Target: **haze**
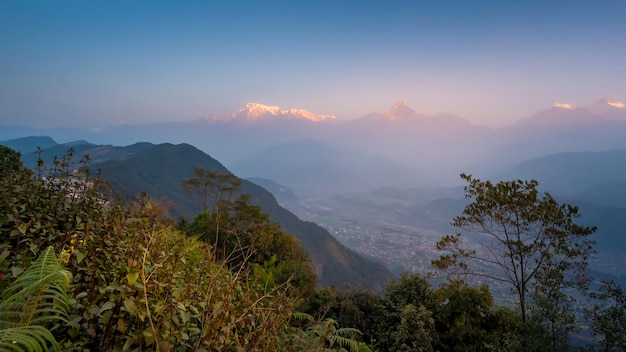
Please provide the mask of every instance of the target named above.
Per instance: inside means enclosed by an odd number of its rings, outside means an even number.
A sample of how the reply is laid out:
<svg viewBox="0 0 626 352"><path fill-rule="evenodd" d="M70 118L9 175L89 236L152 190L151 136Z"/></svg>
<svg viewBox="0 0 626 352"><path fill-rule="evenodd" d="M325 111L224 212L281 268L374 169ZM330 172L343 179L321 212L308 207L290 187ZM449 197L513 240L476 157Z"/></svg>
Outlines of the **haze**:
<svg viewBox="0 0 626 352"><path fill-rule="evenodd" d="M168 121L189 121L215 114L229 114L249 101L334 115L341 119L353 119L375 111L384 111L400 97L416 110L427 114L448 113L461 114L474 123L502 127L557 103L585 105L601 98L626 99L626 46L621 45L626 31L624 2L603 0L598 1L506 2L476 1L401 2L364 1L339 3L335 1L295 2L279 1L204 2L120 1L90 2L2 1L0 7L0 125L22 124L37 127L74 127L96 128L122 122L134 124Z"/></svg>

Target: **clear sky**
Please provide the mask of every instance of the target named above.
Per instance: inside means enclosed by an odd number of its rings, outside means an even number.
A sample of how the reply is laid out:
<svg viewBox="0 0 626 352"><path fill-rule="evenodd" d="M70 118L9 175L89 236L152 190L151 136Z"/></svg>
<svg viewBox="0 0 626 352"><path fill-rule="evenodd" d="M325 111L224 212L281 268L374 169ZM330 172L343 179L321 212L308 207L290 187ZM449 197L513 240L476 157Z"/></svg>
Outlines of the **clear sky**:
<svg viewBox="0 0 626 352"><path fill-rule="evenodd" d="M502 126L551 106L555 101L583 105L605 97L626 101L626 0L565 1L471 1L467 0L389 1L292 0L288 1L50 1L4 0L0 4L0 125L23 124L39 127L63 126L100 127L116 122L143 123L153 121L193 120L210 115L231 113L248 102L306 109L319 114L333 114L346 119L388 109L399 97L417 111L429 114L450 113L462 114L475 123Z"/></svg>

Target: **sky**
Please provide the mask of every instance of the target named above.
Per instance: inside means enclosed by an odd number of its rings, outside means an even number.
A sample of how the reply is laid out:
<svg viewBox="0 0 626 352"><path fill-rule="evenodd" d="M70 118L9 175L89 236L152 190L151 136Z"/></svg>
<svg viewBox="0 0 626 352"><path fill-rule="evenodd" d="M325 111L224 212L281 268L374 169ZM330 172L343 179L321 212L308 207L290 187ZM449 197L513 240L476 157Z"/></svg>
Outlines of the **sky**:
<svg viewBox="0 0 626 352"><path fill-rule="evenodd" d="M474 123L500 127L553 106L555 102L585 105L606 97L626 101L626 2L621 0L569 1L468 1L464 0L416 1L328 1L324 0L280 1L138 1L56 1L0 0L0 126L14 124L42 127L72 126L94 128L122 122L137 124L168 121L190 121L213 115L229 114L249 102L296 108L349 120L374 112L387 111L399 98L418 112L429 114L452 113L463 115Z"/></svg>

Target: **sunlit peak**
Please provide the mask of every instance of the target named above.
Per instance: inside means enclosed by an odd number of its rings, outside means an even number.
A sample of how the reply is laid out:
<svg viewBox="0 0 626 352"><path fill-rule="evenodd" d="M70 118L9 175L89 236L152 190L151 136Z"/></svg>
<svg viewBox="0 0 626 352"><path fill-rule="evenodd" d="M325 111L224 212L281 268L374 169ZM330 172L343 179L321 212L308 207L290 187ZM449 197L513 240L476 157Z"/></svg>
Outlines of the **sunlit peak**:
<svg viewBox="0 0 626 352"><path fill-rule="evenodd" d="M400 107L405 105L403 99L399 99L392 107L391 110L394 110L399 108Z"/></svg>
<svg viewBox="0 0 626 352"><path fill-rule="evenodd" d="M301 118L316 122L331 119L335 119L336 117L332 115L318 115L306 110L300 109L288 109L290 110L282 109L277 106L272 106L256 103L247 103L243 108L231 115L231 117L235 117L243 113L247 119L254 120L269 116L288 117L292 117Z"/></svg>
<svg viewBox="0 0 626 352"><path fill-rule="evenodd" d="M575 105L567 103L563 103L555 102L554 105L554 107L558 108L567 109L575 109L576 107Z"/></svg>
<svg viewBox="0 0 626 352"><path fill-rule="evenodd" d="M624 108L625 106L622 102L615 100L607 99L606 101L607 105L609 105L616 108Z"/></svg>

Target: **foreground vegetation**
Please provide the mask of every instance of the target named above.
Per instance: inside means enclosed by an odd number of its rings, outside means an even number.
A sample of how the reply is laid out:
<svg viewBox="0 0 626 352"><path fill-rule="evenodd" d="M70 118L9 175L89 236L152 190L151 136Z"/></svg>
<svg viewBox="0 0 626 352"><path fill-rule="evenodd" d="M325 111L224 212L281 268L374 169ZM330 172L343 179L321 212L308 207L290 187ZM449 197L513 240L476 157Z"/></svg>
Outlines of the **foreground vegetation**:
<svg viewBox="0 0 626 352"><path fill-rule="evenodd" d="M626 301L623 288L609 282L593 288L594 295L585 295L593 281L570 281L572 269L577 273L585 268L569 266L569 259L581 254L568 248L573 242L543 253L552 265L534 271L535 279L520 283L524 302L510 307L496 307L488 285L469 286L458 272L442 281L436 288L423 275L407 273L387 285L382 297L357 288L342 290L331 288L318 289L308 258L296 240L285 233L244 196L231 200L239 181L234 176L216 174L200 169L181 186L200 203L200 214L192 221L173 222L165 216L169 206L144 194L125 204L106 198L106 189L87 170L84 163L70 166L69 157L31 171L23 168L18 153L0 146L0 274L0 347L4 350L44 351L51 348L59 350L174 351L202 350L239 351L527 351L569 350L572 337L582 333L591 339L582 342L587 349L618 351L626 349ZM436 266L440 269L461 268L466 275L472 267L460 259L471 259L471 252L458 245L454 258L443 256ZM517 254L502 252L505 258L518 259L521 242L508 243ZM565 234L571 234L570 221L557 216L549 219L563 222ZM457 237L448 237L440 246L461 244ZM549 202L541 205L554 209L574 210ZM481 191L488 185L476 181L474 189ZM489 207L478 209L476 214L488 214ZM587 255L591 248L573 246ZM570 294L575 286L579 295Z"/></svg>

